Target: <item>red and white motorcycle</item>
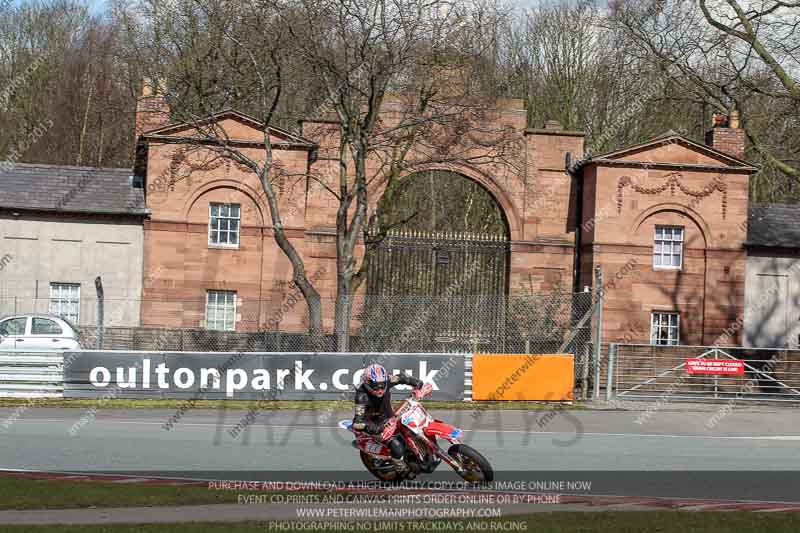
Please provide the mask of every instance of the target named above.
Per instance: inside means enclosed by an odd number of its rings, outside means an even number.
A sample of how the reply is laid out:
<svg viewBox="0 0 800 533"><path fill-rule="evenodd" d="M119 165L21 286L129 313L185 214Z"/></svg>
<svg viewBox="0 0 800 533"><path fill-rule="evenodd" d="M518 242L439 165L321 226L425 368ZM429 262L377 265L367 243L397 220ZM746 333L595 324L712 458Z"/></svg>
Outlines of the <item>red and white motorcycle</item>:
<svg viewBox="0 0 800 533"><path fill-rule="evenodd" d="M432 473L443 461L453 468L464 480L472 483L491 482L494 477L493 469L487 459L476 450L460 441L462 430L432 417L418 400L432 392L432 384L426 384L420 389L412 392L412 397L405 400L394 412L394 416L385 423L383 431L379 436L353 430L351 420L342 420L338 426L354 433L356 438L353 444L360 452L361 459L366 468L377 478L382 481L403 481L392 464L390 449L384 443L398 431L406 444L406 461L410 469L417 473ZM440 447L437 437L448 441L451 445L446 452Z"/></svg>

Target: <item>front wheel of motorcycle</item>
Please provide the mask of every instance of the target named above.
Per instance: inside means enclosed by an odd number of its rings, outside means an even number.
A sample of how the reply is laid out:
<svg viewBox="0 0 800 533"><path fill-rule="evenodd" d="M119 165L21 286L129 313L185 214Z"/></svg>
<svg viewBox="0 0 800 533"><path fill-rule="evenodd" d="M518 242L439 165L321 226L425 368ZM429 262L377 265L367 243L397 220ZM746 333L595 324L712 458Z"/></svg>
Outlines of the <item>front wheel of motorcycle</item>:
<svg viewBox="0 0 800 533"><path fill-rule="evenodd" d="M468 445L462 444L458 444L451 446L448 450L448 455L461 465L463 470L458 474L466 481L472 483L487 483L493 481L494 477L494 473L489 461L476 450Z"/></svg>
<svg viewBox="0 0 800 533"><path fill-rule="evenodd" d="M393 483L402 481L393 465L391 461L379 458L371 455L361 450L360 455L363 464L371 474L381 481Z"/></svg>

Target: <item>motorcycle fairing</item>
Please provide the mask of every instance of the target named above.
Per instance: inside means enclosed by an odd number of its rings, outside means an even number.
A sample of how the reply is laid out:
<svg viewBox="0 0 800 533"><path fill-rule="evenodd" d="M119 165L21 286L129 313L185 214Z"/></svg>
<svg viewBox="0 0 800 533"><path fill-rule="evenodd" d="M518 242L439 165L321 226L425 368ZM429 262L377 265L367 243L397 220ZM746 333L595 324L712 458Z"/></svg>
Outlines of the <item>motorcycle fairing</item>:
<svg viewBox="0 0 800 533"><path fill-rule="evenodd" d="M425 428L424 432L428 436L440 437L450 442L455 444L459 443L463 433L461 429L437 419L433 419Z"/></svg>

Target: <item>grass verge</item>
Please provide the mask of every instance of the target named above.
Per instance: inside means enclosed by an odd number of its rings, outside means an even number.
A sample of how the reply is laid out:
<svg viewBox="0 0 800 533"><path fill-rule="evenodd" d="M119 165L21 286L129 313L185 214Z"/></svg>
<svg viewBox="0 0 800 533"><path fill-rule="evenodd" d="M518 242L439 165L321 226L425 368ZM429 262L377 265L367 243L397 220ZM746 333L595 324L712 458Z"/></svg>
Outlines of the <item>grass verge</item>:
<svg viewBox="0 0 800 533"><path fill-rule="evenodd" d="M191 407L197 409L214 409L247 410L254 407L264 410L288 410L297 409L320 410L352 410L352 400L290 400L268 401L230 400L179 400L157 399L69 399L53 398L27 399L5 398L0 400L0 407L13 407L25 405L31 407L51 407L84 408L94 407L106 409L175 409L186 406L191 401ZM588 409L585 405L578 403L564 404L557 402L519 401L490 402L426 401L425 406L431 409L486 410L550 410L557 404L560 408L573 409Z"/></svg>
<svg viewBox="0 0 800 533"><path fill-rule="evenodd" d="M638 532L661 533L684 533L688 532L719 533L727 532L748 533L796 533L800 519L790 514L762 515L744 512L659 512L603 512L569 513L561 512L543 513L486 521L457 521L380 523L380 530L372 526L371 531L527 531L541 533L629 533ZM203 523L138 525L14 526L0 527L0 531L35 533L155 533L262 533L291 531L291 528L277 528L267 523L242 522L238 523ZM322 531L365 531L355 527L334 529L329 521L324 529L301 529L307 532Z"/></svg>
<svg viewBox="0 0 800 533"><path fill-rule="evenodd" d="M52 480L37 480L11 477L0 477L0 509L55 509L101 507L117 507L191 505L226 503L237 503L237 495L252 493L247 491L211 490L203 486L181 486L130 484L119 484L92 481L76 482Z"/></svg>

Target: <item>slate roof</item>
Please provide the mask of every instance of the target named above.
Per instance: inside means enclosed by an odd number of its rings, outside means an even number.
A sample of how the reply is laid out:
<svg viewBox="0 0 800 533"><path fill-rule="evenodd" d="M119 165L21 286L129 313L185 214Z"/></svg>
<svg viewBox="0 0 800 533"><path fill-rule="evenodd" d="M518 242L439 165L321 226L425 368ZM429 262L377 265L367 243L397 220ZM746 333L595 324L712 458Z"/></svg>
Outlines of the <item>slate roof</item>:
<svg viewBox="0 0 800 533"><path fill-rule="evenodd" d="M98 168L0 162L0 208L78 213L141 215L146 214L143 188L133 187L132 170L123 168Z"/></svg>
<svg viewBox="0 0 800 533"><path fill-rule="evenodd" d="M800 205L772 204L765 204L749 208L748 219L747 244L751 246L762 246L800 249Z"/></svg>

